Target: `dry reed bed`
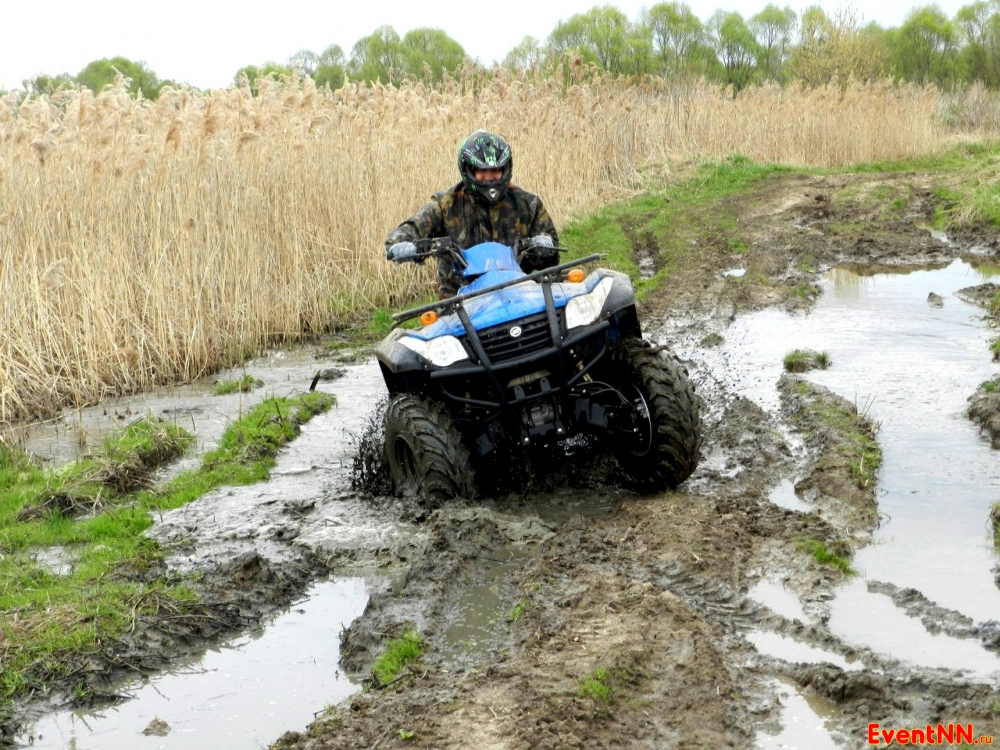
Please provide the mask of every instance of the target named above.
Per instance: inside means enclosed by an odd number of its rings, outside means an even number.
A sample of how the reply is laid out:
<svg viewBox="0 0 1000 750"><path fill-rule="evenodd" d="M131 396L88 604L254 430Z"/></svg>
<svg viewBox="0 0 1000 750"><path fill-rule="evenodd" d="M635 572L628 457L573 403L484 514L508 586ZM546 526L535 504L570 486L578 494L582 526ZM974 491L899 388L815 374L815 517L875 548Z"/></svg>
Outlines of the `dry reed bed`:
<svg viewBox="0 0 1000 750"><path fill-rule="evenodd" d="M428 290L428 277L385 262L382 243L387 231L439 189L456 182L456 144L469 132L481 126L506 134L515 148L515 181L542 195L557 222L637 188L643 168L681 158L742 153L756 160L821 165L903 157L934 150L943 140L933 118L935 92L910 88L753 89L737 97L711 86L672 90L656 84L633 85L602 79L567 87L555 82L504 75L491 81L450 81L434 89L416 83L399 89L353 85L336 92L317 91L310 80L264 84L257 95L239 86L210 93L168 89L157 101L134 101L119 87L96 96L87 91L64 92L22 103L8 97L0 108L0 422L37 417L60 405L91 403L103 397L185 380L237 362L270 341L328 328L354 311L395 304Z"/></svg>

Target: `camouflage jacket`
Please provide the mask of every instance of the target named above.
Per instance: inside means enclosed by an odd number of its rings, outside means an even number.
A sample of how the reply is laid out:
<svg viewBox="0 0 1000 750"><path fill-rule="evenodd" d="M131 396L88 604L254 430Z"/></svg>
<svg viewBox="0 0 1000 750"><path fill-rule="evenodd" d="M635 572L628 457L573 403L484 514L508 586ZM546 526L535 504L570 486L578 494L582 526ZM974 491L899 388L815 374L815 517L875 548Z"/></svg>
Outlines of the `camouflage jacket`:
<svg viewBox="0 0 1000 750"><path fill-rule="evenodd" d="M406 220L390 233L386 241L386 248L398 242L427 238L450 237L462 250L483 242L494 241L513 247L516 240L547 233L558 246L558 238L554 224L538 196L511 185L498 203L489 206L466 196L463 184L459 183L448 190L437 193L418 213ZM465 281L447 258L441 258L437 267L442 296L452 296ZM557 256L542 267L557 263ZM524 268L529 272L539 268Z"/></svg>

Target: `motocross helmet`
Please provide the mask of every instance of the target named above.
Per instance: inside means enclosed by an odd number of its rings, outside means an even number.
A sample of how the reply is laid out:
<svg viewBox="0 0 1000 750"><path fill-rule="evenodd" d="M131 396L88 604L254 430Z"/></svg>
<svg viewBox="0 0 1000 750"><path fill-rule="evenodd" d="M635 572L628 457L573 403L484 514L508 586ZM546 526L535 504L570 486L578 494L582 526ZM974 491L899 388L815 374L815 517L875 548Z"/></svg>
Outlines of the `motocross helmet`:
<svg viewBox="0 0 1000 750"><path fill-rule="evenodd" d="M458 155L458 168L466 190L471 196L490 204L496 204L504 195L510 182L512 171L512 152L509 144L503 137L480 129L468 137L460 147ZM476 180L474 174L476 169L501 169L503 174L496 180L484 181Z"/></svg>

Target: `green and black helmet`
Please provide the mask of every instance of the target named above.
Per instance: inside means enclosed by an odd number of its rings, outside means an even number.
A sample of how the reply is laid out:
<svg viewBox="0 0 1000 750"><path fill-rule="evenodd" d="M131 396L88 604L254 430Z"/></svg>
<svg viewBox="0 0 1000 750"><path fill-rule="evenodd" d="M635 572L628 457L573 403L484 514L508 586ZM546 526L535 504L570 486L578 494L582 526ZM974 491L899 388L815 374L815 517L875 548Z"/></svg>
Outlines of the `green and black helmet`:
<svg viewBox="0 0 1000 750"><path fill-rule="evenodd" d="M512 171L512 152L509 144L503 137L486 131L480 130L469 136L460 147L458 155L458 168L465 187L469 194L490 204L495 204L503 197L510 182ZM484 181L476 180L472 172L477 169L500 169L503 173L498 180Z"/></svg>

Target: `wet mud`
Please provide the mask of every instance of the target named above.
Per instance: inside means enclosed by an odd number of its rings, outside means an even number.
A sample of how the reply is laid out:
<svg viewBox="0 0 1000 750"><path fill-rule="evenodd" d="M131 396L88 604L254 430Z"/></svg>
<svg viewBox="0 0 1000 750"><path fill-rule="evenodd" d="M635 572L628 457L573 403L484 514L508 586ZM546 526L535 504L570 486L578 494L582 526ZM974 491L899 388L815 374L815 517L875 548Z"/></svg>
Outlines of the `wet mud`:
<svg viewBox="0 0 1000 750"><path fill-rule="evenodd" d="M958 257L984 257L994 252L985 231L954 241L927 230L934 209L929 180L918 175L778 179L736 209L750 249L735 258L725 236L700 248L700 264L682 269L644 311L647 330L685 357L704 403L705 439L700 469L678 492L647 498L605 485L614 498L611 513L556 522L506 573L489 630L493 649L459 661L432 623L428 650L403 683L357 696L304 732L289 732L276 748L403 747L465 748L744 747L864 747L869 722L904 728L938 721L974 723L978 735L997 732L999 664L993 659L995 624L936 603L918 590L887 581L867 581L814 558L806 543L819 543L850 566L891 519L879 507L878 465L864 467L881 435L863 400L844 398L803 376L781 375L779 355L773 376L754 374L743 380L711 353L730 346L731 324L742 315L774 307L807 315L820 292L819 275L831 267L850 264L860 275L946 268ZM453 581L487 576L487 563L469 557L456 569L459 537L451 529L436 572L417 564L401 590L378 596L344 636L357 670L369 670L384 632L420 623L415 612L455 612ZM839 629L838 591L859 585L921 631L912 640L945 638L925 661L900 658L893 648L846 636ZM863 197L889 185L911 196L903 215L890 217ZM923 290L925 308L946 309L962 297L943 290ZM487 551L509 543L494 531L473 537ZM431 519L433 544L444 544L440 519ZM533 512L530 492L516 511L521 519ZM597 480L582 492L603 492ZM796 728L799 716L817 723ZM986 345L976 353L989 363Z"/></svg>
<svg viewBox="0 0 1000 750"><path fill-rule="evenodd" d="M267 485L217 493L163 516L151 533L170 552L165 565L178 575L199 574L230 629L281 608L317 578L331 573L365 578L371 592L365 611L339 635L341 666L358 685L354 695L321 712L309 726L293 726L271 747L291 750L346 748L678 748L865 747L869 722L892 728L921 727L930 722L974 723L977 736L1000 734L999 591L976 589L975 606L949 601L940 582L917 585L879 572L877 555L909 521L892 503L905 491L883 486L871 446L884 447L897 428L872 416L866 390L847 398L834 388L839 358L828 373L782 374L783 327L807 322L821 295L875 273L949 268L958 259L1000 263L1000 249L985 227L947 238L928 230L935 209L931 178L916 173L827 177L777 176L729 206L746 249L738 253L724 231L703 238L691 258L641 310L648 338L670 345L688 367L703 403L704 437L700 468L677 492L645 497L630 490L600 446L580 443L566 453L519 458L503 484L482 499L434 510L388 495L378 452L379 374L371 363L330 363L347 374L318 386L339 396L339 408L309 424ZM411 629L420 632L425 651L388 686L372 675L374 664L391 639ZM179 633L159 648L153 624L132 652L168 658L184 639L203 646L213 633ZM920 290L918 302L930 314L955 313L965 294L939 285ZM780 353L761 366L754 334L741 324L755 314ZM988 336L973 334L965 345L989 369ZM857 630L868 607L884 639ZM308 383L316 366L308 362L293 376ZM852 274L823 275L842 264L855 264ZM657 258L645 236L638 255ZM972 568L993 553L969 552ZM894 196L906 196L901 209L886 210ZM947 407L965 425L964 407ZM989 474L983 491L999 486Z"/></svg>

